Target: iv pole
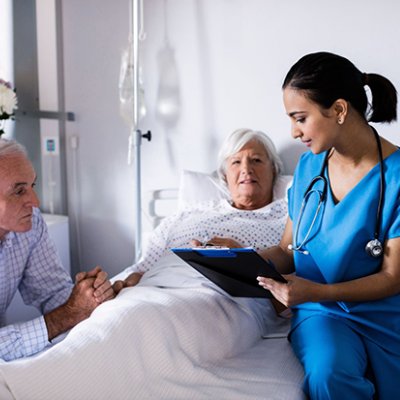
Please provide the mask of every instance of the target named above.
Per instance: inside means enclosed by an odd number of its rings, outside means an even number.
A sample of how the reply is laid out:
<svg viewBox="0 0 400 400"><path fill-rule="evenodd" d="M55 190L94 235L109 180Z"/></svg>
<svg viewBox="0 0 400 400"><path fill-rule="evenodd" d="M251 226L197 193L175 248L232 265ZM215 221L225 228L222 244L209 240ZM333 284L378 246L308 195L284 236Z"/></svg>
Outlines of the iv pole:
<svg viewBox="0 0 400 400"><path fill-rule="evenodd" d="M129 153L133 149L135 177L135 203L134 201L135 212L135 265L141 257L142 247L142 230L141 207L141 146L142 138L146 138L149 142L151 139L151 133L149 130L146 134L142 134L141 130L138 129L139 89L139 38L141 26L140 25L140 13L144 11L138 7L143 7L143 3L141 0L139 5L139 0L131 0L131 11L130 36L132 40L133 74L133 122L129 139Z"/></svg>

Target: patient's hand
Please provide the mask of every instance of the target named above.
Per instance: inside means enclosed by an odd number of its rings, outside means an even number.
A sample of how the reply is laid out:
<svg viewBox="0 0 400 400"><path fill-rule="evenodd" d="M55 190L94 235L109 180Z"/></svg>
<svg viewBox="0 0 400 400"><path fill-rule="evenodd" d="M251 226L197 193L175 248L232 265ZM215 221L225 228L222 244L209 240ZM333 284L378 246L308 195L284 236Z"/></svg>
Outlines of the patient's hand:
<svg viewBox="0 0 400 400"><path fill-rule="evenodd" d="M116 296L123 288L129 287L132 287L138 284L143 274L143 273L139 272L135 272L131 274L124 280L119 280L115 281L113 285L113 289Z"/></svg>
<svg viewBox="0 0 400 400"><path fill-rule="evenodd" d="M209 246L216 246L232 248L239 248L243 247L241 244L234 240L230 238L217 237L213 237L213 238L209 240L205 243L201 243L199 240L195 239L191 240L190 244L194 247L211 245Z"/></svg>

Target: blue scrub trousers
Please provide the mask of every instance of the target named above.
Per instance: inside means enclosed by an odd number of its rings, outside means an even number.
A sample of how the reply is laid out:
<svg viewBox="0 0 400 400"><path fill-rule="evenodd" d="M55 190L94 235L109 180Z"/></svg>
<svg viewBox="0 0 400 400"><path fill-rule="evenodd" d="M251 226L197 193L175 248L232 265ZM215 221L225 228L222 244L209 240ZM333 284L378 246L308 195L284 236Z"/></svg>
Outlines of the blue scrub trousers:
<svg viewBox="0 0 400 400"><path fill-rule="evenodd" d="M293 349L303 366L305 371L304 391L311 400L343 400L347 399L356 400L369 400L375 398L382 400L392 400L398 398L399 394L400 372L400 356L387 351L375 343L360 335L344 320L321 315L317 315L308 318L300 323L291 334L290 338ZM372 381L365 376L372 374Z"/></svg>

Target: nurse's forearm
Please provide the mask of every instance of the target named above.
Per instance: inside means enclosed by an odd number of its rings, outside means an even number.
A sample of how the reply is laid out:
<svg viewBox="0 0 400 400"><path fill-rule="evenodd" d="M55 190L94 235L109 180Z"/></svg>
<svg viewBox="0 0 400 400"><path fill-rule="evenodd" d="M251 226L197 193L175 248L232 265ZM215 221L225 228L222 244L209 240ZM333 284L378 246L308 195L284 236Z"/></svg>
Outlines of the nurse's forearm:
<svg viewBox="0 0 400 400"><path fill-rule="evenodd" d="M350 281L334 284L320 285L317 290L315 301L334 301L357 302L378 300L387 297L400 293L400 285L392 275L384 271L381 271L375 274Z"/></svg>

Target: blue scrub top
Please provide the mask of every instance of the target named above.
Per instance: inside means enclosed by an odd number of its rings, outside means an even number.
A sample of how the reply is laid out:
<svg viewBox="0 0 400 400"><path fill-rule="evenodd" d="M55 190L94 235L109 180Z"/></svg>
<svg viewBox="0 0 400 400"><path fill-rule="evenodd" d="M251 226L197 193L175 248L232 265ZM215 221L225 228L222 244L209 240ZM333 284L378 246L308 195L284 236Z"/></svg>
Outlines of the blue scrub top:
<svg viewBox="0 0 400 400"><path fill-rule="evenodd" d="M308 251L310 255L294 252L296 275L320 283L335 283L352 280L375 273L380 269L382 258L374 258L365 253L365 246L374 236L379 198L380 182L380 167L379 162L339 203L335 203L331 192L327 167L323 173L327 182L326 198L321 207L308 239L302 248ZM303 303L293 308L294 315L292 325L293 330L304 320L317 314L329 315L334 318L343 318L360 334L372 340L391 352L400 355L400 294L375 301L361 302L341 302ZM383 243L388 239L400 237L400 150L397 150L383 161L385 179L384 202L382 209L379 240ZM302 155L295 172L292 186L289 192L289 215L293 223L293 237L297 228L300 209L307 188L312 179L320 173L326 153L316 155L309 152ZM319 197L317 193L312 193L308 198L300 224L296 246L302 242L315 215ZM312 189L322 191L324 183L320 179Z"/></svg>

